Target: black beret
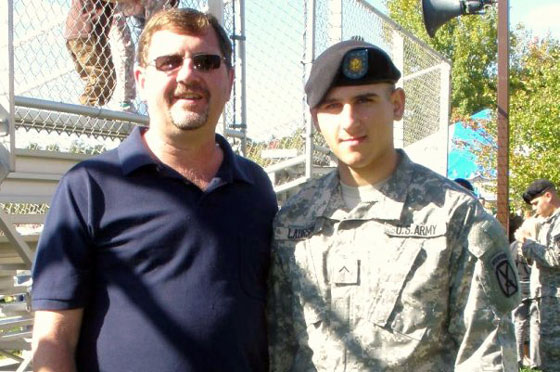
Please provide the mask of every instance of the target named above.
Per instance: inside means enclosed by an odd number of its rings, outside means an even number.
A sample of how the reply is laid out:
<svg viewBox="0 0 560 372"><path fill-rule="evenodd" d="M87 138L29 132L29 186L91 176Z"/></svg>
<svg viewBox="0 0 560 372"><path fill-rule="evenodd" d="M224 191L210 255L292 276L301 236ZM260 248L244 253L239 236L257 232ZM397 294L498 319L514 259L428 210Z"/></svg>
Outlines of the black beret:
<svg viewBox="0 0 560 372"><path fill-rule="evenodd" d="M387 53L375 45L360 40L348 40L336 44L330 47L317 57L313 63L309 78L305 86L305 91L307 95L307 102L310 108L316 107L323 99L332 86L342 86L361 85L385 82L394 84L400 79L401 73L395 66Z"/></svg>
<svg viewBox="0 0 560 372"><path fill-rule="evenodd" d="M467 180L463 178L457 178L453 181L465 188L471 191L472 192L474 192L474 188L472 184Z"/></svg>
<svg viewBox="0 0 560 372"><path fill-rule="evenodd" d="M526 190L522 195L524 201L528 204L530 204L532 200L541 195L548 190L555 189L555 185L551 181L544 179L538 179L531 183Z"/></svg>

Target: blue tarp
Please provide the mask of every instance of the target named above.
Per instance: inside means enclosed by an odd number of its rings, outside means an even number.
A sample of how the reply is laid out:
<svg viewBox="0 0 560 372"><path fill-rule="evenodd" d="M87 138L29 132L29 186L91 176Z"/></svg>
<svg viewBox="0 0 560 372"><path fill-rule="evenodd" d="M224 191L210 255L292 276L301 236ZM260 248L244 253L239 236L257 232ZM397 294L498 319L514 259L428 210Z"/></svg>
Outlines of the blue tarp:
<svg viewBox="0 0 560 372"><path fill-rule="evenodd" d="M478 168L476 164L476 157L468 148L464 148L456 144L457 140L464 141L472 143L484 141L484 138L481 134L482 129L475 130L461 122L457 122L450 127L448 161L448 178L452 179L459 178L463 178L467 179L472 178L478 174ZM491 112L488 108L475 114L471 117L473 120L482 119L489 120Z"/></svg>

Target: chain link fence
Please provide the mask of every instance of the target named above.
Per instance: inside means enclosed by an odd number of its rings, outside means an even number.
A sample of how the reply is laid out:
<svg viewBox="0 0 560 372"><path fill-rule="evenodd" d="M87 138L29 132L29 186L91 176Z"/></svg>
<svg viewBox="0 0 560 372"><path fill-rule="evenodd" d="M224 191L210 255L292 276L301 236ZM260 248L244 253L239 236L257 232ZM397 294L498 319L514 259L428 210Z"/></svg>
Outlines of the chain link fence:
<svg viewBox="0 0 560 372"><path fill-rule="evenodd" d="M225 0L218 11L226 30L232 37L236 78L230 102L226 106L219 131L226 135L236 150L267 168L276 185L307 177L305 166L311 163L315 171L334 165L320 135L312 133L303 93L303 87L312 59L335 42L358 36L383 48L391 55L404 74L400 83L407 93L407 108L405 118L394 126L397 146L413 149L428 141L431 147L430 157L445 158L446 150L442 138L434 139L448 125L449 63L363 0L295 0L291 1ZM111 23L89 33L94 42L94 47L110 51L111 57L101 59L99 76L105 76L98 87L88 87L91 82L80 69L79 56L87 46L71 48L64 37L72 0L3 0L12 5L13 15L12 31L13 81L15 130L13 135L16 148L95 153L114 147L126 136L133 126L146 124L146 106L136 94L131 72L137 40L146 18L162 4L208 10L217 2L210 0L142 0L146 7L140 10L101 1L109 10L114 16ZM65 104L83 105L84 109L73 113ZM0 70L8 72L6 58L2 58ZM0 84L1 95L10 88L4 82ZM312 152L307 149L309 143L313 144Z"/></svg>
<svg viewBox="0 0 560 372"><path fill-rule="evenodd" d="M247 1L247 97L248 135L253 141L248 141L247 154L265 167L274 171L277 190L283 190L282 183L290 184L300 177L307 178L303 168L307 162L311 162L314 173L321 174L323 168L334 166L334 161L325 150L323 138L315 132L312 136L313 150L311 159L306 159L305 137L310 125L304 102L303 87L311 60L331 45L342 40L358 37L379 46L388 52L403 73L403 78L399 83L407 92L407 106L405 118L395 125L395 146L406 148L414 159L443 174L446 172L447 132L449 109L449 85L450 65L445 59L422 42L405 31L364 0L329 0L305 1L301 0L288 3Z"/></svg>

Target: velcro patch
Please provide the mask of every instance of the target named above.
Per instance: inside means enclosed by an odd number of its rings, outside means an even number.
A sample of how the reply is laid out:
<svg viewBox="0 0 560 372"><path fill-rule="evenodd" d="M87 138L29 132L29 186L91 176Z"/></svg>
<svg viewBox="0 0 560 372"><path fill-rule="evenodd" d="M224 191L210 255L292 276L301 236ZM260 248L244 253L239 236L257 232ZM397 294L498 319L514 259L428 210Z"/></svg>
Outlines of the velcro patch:
<svg viewBox="0 0 560 372"><path fill-rule="evenodd" d="M348 52L345 56L342 65L342 69L343 73L347 78L355 80L363 78L367 73L369 68L368 61L368 52L366 48L361 50L356 50Z"/></svg>
<svg viewBox="0 0 560 372"><path fill-rule="evenodd" d="M518 285L516 276L514 271L505 253L500 253L493 258L491 262L494 268L495 274L500 288L506 297L510 297L518 292Z"/></svg>
<svg viewBox="0 0 560 372"><path fill-rule="evenodd" d="M315 226L311 225L306 227L302 226L279 227L275 227L274 232L276 240L303 240L311 236L315 231Z"/></svg>
<svg viewBox="0 0 560 372"><path fill-rule="evenodd" d="M335 266L334 279L334 284L350 285L354 285L359 283L359 260L353 259L338 259Z"/></svg>
<svg viewBox="0 0 560 372"><path fill-rule="evenodd" d="M446 224L420 224L400 225L388 227L385 231L387 235L391 236L410 237L421 237L419 238L435 237L445 235L446 231Z"/></svg>

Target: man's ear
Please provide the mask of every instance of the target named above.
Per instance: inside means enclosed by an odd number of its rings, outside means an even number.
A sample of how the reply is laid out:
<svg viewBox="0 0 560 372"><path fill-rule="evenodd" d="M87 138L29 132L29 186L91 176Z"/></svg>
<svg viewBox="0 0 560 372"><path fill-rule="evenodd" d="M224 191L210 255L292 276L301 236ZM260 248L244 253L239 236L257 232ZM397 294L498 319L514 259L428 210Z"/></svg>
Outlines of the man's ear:
<svg viewBox="0 0 560 372"><path fill-rule="evenodd" d="M226 69L227 73L227 77L229 85L228 89L227 100L225 101L229 101L231 94L231 93L235 78L235 74L233 66L232 68Z"/></svg>
<svg viewBox="0 0 560 372"><path fill-rule="evenodd" d="M399 87L394 90L391 94L391 101L393 105L393 110L394 120L396 121L401 120L404 114L405 104L406 96L405 98L405 93L403 89Z"/></svg>
<svg viewBox="0 0 560 372"><path fill-rule="evenodd" d="M140 96L145 99L143 92L144 92L145 82L145 71L144 67L136 66L134 70L134 76L137 88Z"/></svg>

